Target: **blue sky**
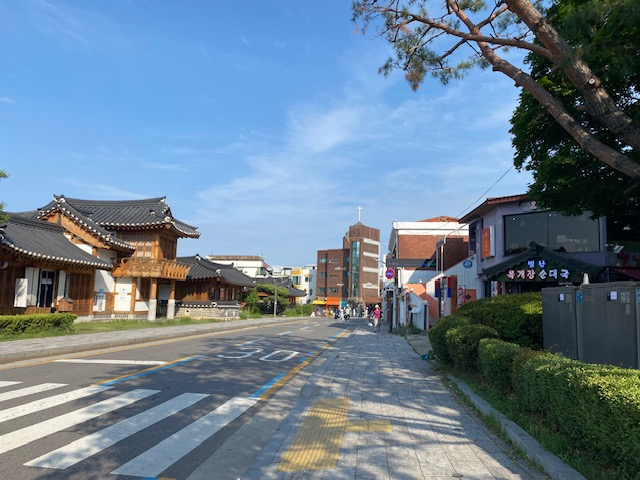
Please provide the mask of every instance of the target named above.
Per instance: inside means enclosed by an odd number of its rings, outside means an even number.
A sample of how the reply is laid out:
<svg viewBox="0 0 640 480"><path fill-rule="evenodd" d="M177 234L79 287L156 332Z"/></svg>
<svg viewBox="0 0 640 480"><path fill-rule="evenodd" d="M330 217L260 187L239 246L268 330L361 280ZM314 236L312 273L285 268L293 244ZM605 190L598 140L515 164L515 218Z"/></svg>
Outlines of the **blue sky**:
<svg viewBox="0 0 640 480"><path fill-rule="evenodd" d="M322 3L290 0L224 2L143 0L18 0L0 3L0 165L11 177L0 181L0 199L8 212L32 210L47 204L55 194L88 199L117 200L165 196L176 218L198 227L201 239L179 241L179 255L206 254L263 255L268 264L297 266L315 262L318 249L341 248L343 235L358 218L357 206L362 206L361 222L380 229L385 254L392 221L413 221L438 216L460 216L489 197L525 193L531 175L513 170L509 120L519 94L511 81L495 72L478 71L445 87L431 79L414 93L399 72L385 78L376 72L390 53L387 43L373 33L355 34L348 0L330 0Z"/></svg>

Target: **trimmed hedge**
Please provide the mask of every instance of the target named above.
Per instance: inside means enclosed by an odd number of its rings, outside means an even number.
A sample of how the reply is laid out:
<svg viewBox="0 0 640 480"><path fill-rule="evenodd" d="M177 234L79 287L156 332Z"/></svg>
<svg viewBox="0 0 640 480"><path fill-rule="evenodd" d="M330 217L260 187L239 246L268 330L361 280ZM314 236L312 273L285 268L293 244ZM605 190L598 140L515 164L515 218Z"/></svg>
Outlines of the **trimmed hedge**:
<svg viewBox="0 0 640 480"><path fill-rule="evenodd" d="M523 348L516 344L493 338L484 338L480 340L478 347L478 365L481 372L485 378L489 383L503 392L510 392L512 389L512 369L514 358L521 352Z"/></svg>
<svg viewBox="0 0 640 480"><path fill-rule="evenodd" d="M431 327L428 334L433 351L437 358L446 363L451 363L451 359L449 355L446 339L446 335L449 329L469 324L469 319L452 315L440 319Z"/></svg>
<svg viewBox="0 0 640 480"><path fill-rule="evenodd" d="M77 317L77 315L65 313L54 313L52 314L14 315L0 316L0 334L7 335L16 335L26 333L33 333L50 332L61 333L73 331L73 323Z"/></svg>
<svg viewBox="0 0 640 480"><path fill-rule="evenodd" d="M478 346L481 339L486 338L497 338L499 335L497 331L489 326L476 324L463 325L450 329L446 332L445 337L449 355L456 367L469 371L476 371L478 368Z"/></svg>
<svg viewBox="0 0 640 480"><path fill-rule="evenodd" d="M477 323L490 326L495 329L503 340L526 347L537 349L543 349L542 318L542 298L541 293L525 293L514 295L504 295L476 300L460 307L455 316L461 316L469 319L470 323Z"/></svg>
<svg viewBox="0 0 640 480"><path fill-rule="evenodd" d="M548 427L561 433L567 440L569 448L585 451L604 469L610 469L617 472L617 477L623 479L640 479L640 371L604 365L587 364L550 353L521 352L514 361L513 377L514 389L520 407L543 421Z"/></svg>

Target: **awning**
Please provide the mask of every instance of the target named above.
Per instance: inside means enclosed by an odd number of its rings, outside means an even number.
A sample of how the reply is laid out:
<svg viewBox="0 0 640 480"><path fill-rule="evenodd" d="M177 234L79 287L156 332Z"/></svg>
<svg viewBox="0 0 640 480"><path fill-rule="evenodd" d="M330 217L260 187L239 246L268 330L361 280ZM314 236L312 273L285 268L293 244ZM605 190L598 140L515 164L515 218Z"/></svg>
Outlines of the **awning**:
<svg viewBox="0 0 640 480"><path fill-rule="evenodd" d="M315 305L325 305L326 302L323 300L313 300L312 304Z"/></svg>
<svg viewBox="0 0 640 480"><path fill-rule="evenodd" d="M553 251L532 242L529 249L511 257L501 263L485 269L483 272L489 280L509 282L532 282L555 283L564 282L581 283L585 272L592 278L596 278L602 269L598 266L580 261L566 254Z"/></svg>

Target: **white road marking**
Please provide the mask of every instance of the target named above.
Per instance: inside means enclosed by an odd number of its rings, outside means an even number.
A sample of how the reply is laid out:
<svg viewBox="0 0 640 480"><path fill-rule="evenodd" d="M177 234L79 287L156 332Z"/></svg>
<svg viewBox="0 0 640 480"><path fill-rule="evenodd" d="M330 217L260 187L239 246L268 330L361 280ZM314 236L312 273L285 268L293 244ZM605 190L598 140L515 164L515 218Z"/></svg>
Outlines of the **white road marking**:
<svg viewBox="0 0 640 480"><path fill-rule="evenodd" d="M0 423L56 406L81 398L86 397L110 389L114 387L93 386L79 389L61 394L56 395L7 409L0 410Z"/></svg>
<svg viewBox="0 0 640 480"><path fill-rule="evenodd" d="M286 331L284 332L279 333L276 335L287 335L293 332L291 331Z"/></svg>
<svg viewBox="0 0 640 480"><path fill-rule="evenodd" d="M166 402L104 429L84 437L58 449L41 456L24 464L28 466L58 469L64 469L74 465L79 462L156 423L190 406L209 395L206 394L185 393Z"/></svg>
<svg viewBox="0 0 640 480"><path fill-rule="evenodd" d="M0 402L21 397L54 389L63 387L68 384L50 383L44 383L42 384L11 391L0 394Z"/></svg>
<svg viewBox="0 0 640 480"><path fill-rule="evenodd" d="M23 382L15 381L0 381L0 388L2 387L9 386L22 383Z"/></svg>
<svg viewBox="0 0 640 480"><path fill-rule="evenodd" d="M4 435L0 436L0 454L5 453L52 434L63 430L123 407L149 396L153 395L159 392L158 390L137 389L132 391L75 411L8 433Z"/></svg>
<svg viewBox="0 0 640 480"><path fill-rule="evenodd" d="M299 330L306 330L310 328L311 327L303 327L299 328Z"/></svg>
<svg viewBox="0 0 640 480"><path fill-rule="evenodd" d="M142 477L156 477L162 472L187 454L226 425L238 417L256 403L259 399L235 397L213 411L161 442L151 449L140 455L112 472L112 474L137 476Z"/></svg>
<svg viewBox="0 0 640 480"><path fill-rule="evenodd" d="M163 365L169 362L161 361L124 360L108 359L60 359L53 362L66 363L96 364L103 364L126 365Z"/></svg>

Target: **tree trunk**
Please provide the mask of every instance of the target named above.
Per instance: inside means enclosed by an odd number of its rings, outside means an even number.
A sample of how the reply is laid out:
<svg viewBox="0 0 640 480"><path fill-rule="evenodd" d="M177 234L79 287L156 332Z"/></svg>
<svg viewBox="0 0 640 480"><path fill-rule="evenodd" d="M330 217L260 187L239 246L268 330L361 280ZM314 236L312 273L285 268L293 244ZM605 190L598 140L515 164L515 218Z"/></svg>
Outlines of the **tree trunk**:
<svg viewBox="0 0 640 480"><path fill-rule="evenodd" d="M572 49L542 14L535 7L529 0L504 0L510 10L520 18L526 24L545 47L551 52L555 63L567 77L584 98L587 112L625 143L626 143L640 153L640 126L621 110L610 96L597 77L583 60L572 55Z"/></svg>

